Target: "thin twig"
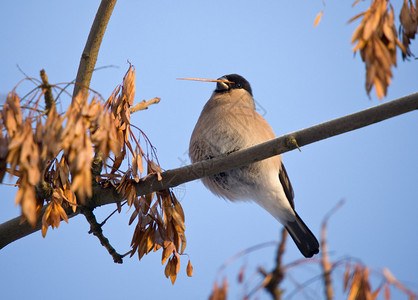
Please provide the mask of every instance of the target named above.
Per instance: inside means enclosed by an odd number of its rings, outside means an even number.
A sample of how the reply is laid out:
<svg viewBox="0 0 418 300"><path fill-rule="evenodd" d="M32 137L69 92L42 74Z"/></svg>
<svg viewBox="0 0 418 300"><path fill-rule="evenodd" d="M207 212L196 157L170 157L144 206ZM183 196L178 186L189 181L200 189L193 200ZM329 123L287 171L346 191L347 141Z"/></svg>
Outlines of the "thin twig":
<svg viewBox="0 0 418 300"><path fill-rule="evenodd" d="M122 259L123 258L131 254L132 254L133 250L131 250L122 255Z"/></svg>
<svg viewBox="0 0 418 300"><path fill-rule="evenodd" d="M333 263L331 263L329 258L328 251L328 247L326 237L326 231L327 223L331 215L335 213L344 203L344 200L340 200L334 207L331 211L326 214L322 223L321 236L321 252L322 256L321 260L321 264L323 271L323 275L325 290L325 296L327 300L332 300L334 297L334 293L332 283L332 279L331 274L333 267Z"/></svg>
<svg viewBox="0 0 418 300"><path fill-rule="evenodd" d="M129 110L131 114L136 112L140 110L144 110L149 108L147 107L153 104L156 104L160 102L160 98L159 97L155 97L149 100L144 100L129 108Z"/></svg>
<svg viewBox="0 0 418 300"><path fill-rule="evenodd" d="M257 251L260 249L274 245L278 244L277 243L276 241L269 241L271 242L266 242L249 247L240 251L231 257L220 266L217 273L216 277L219 278L226 267L239 258L252 252Z"/></svg>
<svg viewBox="0 0 418 300"><path fill-rule="evenodd" d="M124 206L127 202L128 201L125 201L120 205L121 206L116 209L103 220L100 224L101 227L105 225L105 224L109 219L109 218L117 212L119 211L120 213L120 208Z"/></svg>
<svg viewBox="0 0 418 300"><path fill-rule="evenodd" d="M80 207L80 210L82 214L83 214L90 225L90 229L89 233L93 233L99 240L101 243L107 250L111 256L112 256L115 263L123 263L123 256L116 252L116 251L111 245L109 241L103 234L103 232L101 226L97 221L94 214L93 215L92 209L85 207Z"/></svg>
<svg viewBox="0 0 418 300"><path fill-rule="evenodd" d="M21 73L25 76L25 79L29 80L37 86L40 84L41 84L41 83L38 79L29 77L23 70L23 68L22 70L18 64L16 66Z"/></svg>
<svg viewBox="0 0 418 300"><path fill-rule="evenodd" d="M266 278L270 277L264 287L267 291L271 295L274 300L280 300L283 292L278 286L282 281L284 277L284 273L282 263L282 257L285 250L285 245L287 237L287 231L283 228L281 236L281 241L277 249L276 262L275 268L268 274L265 276Z"/></svg>

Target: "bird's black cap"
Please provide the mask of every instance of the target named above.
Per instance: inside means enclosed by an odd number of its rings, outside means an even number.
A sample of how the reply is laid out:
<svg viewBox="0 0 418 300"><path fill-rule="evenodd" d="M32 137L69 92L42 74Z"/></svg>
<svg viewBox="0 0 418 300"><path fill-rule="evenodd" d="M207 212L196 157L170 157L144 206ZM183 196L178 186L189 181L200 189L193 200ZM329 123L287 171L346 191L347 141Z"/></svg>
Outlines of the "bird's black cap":
<svg viewBox="0 0 418 300"><path fill-rule="evenodd" d="M218 79L219 80L226 80L231 82L233 83L218 82L217 85L216 92L221 93L226 92L232 89L245 89L252 97L252 91L251 87L249 83L245 78L240 75L236 74L228 74L230 75L225 75Z"/></svg>

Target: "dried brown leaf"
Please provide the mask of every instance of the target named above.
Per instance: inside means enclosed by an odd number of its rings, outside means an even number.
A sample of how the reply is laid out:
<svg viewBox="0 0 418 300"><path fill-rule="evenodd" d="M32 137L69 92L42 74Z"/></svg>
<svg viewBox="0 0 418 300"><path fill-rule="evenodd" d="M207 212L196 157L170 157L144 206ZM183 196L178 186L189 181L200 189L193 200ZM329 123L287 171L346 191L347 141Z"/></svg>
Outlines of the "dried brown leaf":
<svg viewBox="0 0 418 300"><path fill-rule="evenodd" d="M371 292L371 299L377 299L377 297L378 297L383 286L384 285L380 285L372 294Z"/></svg>
<svg viewBox="0 0 418 300"><path fill-rule="evenodd" d="M318 13L315 19L314 23L314 27L316 27L319 23L321 19L324 12L325 11L320 11L322 12Z"/></svg>
<svg viewBox="0 0 418 300"><path fill-rule="evenodd" d="M127 103L131 106L133 105L135 93L135 69L131 64L125 76L122 89L122 93L126 98Z"/></svg>
<svg viewBox="0 0 418 300"><path fill-rule="evenodd" d="M174 286L174 284L175 283L177 276L177 274L174 274L170 276L171 282Z"/></svg>
<svg viewBox="0 0 418 300"><path fill-rule="evenodd" d="M137 162L139 174L140 173L142 174L144 171L143 162L142 157L143 157L142 153L142 149L141 149L138 144L137 148L138 150L138 158Z"/></svg>
<svg viewBox="0 0 418 300"><path fill-rule="evenodd" d="M183 234L178 235L180 236L181 242L181 247L179 253L182 254L183 254L187 244L186 236Z"/></svg>
<svg viewBox="0 0 418 300"><path fill-rule="evenodd" d="M400 14L400 21L403 27L405 33L409 38L413 38L415 35L417 31L418 21L416 13L416 9L412 3L412 2L405 0L404 1Z"/></svg>
<svg viewBox="0 0 418 300"><path fill-rule="evenodd" d="M154 226L150 227L149 226L147 233L146 238L147 236L146 245L146 254L148 254L153 248L155 243L154 242L154 238L155 230Z"/></svg>
<svg viewBox="0 0 418 300"><path fill-rule="evenodd" d="M164 274L165 274L166 278L170 277L175 274L175 264L173 258L170 258L167 263Z"/></svg>
<svg viewBox="0 0 418 300"><path fill-rule="evenodd" d="M169 257L175 252L175 247L174 243L170 242L171 241L166 241L164 244L164 248L162 254L162 259L161 261L163 265Z"/></svg>
<svg viewBox="0 0 418 300"><path fill-rule="evenodd" d="M52 208L52 207L49 203L48 206L47 206L42 219L42 236L45 238L47 231L49 224L50 226L49 220L49 216L51 212Z"/></svg>
<svg viewBox="0 0 418 300"><path fill-rule="evenodd" d="M126 151L123 148L122 153L118 153L114 160L111 173L115 173L119 168L122 163L124 158L125 158Z"/></svg>
<svg viewBox="0 0 418 300"><path fill-rule="evenodd" d="M212 293L209 298L209 300L226 300L227 296L228 288L228 283L226 278L225 277L222 284L219 288L217 283L214 284L214 287Z"/></svg>
<svg viewBox="0 0 418 300"><path fill-rule="evenodd" d="M368 12L367 16L368 18L363 20L364 22L364 27L362 37L365 40L369 40L372 35L376 30L381 20L381 14L379 13L380 3L387 0L374 0L371 5Z"/></svg>
<svg viewBox="0 0 418 300"><path fill-rule="evenodd" d="M35 188L31 185L26 182L26 183L22 184L19 189L16 196L16 203L19 203L21 206L22 214L28 221L31 226L35 226L36 225L37 217L37 204L35 192Z"/></svg>
<svg viewBox="0 0 418 300"><path fill-rule="evenodd" d="M61 204L62 201L61 194L58 190L54 190L53 193L51 202L47 206L44 214L42 220L42 234L44 238L47 231L48 226L51 226L53 228L58 228L62 219L68 223L68 217L66 213Z"/></svg>
<svg viewBox="0 0 418 300"><path fill-rule="evenodd" d="M20 100L17 94L12 90L7 96L2 112L2 117L3 123L9 136L12 137L18 132L20 131L23 124L23 116L20 105Z"/></svg>
<svg viewBox="0 0 418 300"><path fill-rule="evenodd" d="M353 8L357 3L361 1L362 0L356 0L352 5Z"/></svg>
<svg viewBox="0 0 418 300"><path fill-rule="evenodd" d="M161 173L162 171L161 167L153 161L152 160L148 160L147 168L147 172L148 174L157 173L157 172Z"/></svg>
<svg viewBox="0 0 418 300"><path fill-rule="evenodd" d="M188 277L192 277L193 275L193 267L190 260L189 260L187 265L186 272Z"/></svg>
<svg viewBox="0 0 418 300"><path fill-rule="evenodd" d="M176 252L175 251L173 259L175 263L175 274L178 274L180 269L180 257L178 253Z"/></svg>
<svg viewBox="0 0 418 300"><path fill-rule="evenodd" d="M381 99L386 95L386 90L384 85L378 77L375 77L373 82L374 84L377 96Z"/></svg>
<svg viewBox="0 0 418 300"><path fill-rule="evenodd" d="M350 19L349 19L347 23L349 23L353 22L359 18L364 16L365 14L365 12L363 12L355 16Z"/></svg>
<svg viewBox="0 0 418 300"><path fill-rule="evenodd" d="M351 268L349 264L348 263L345 271L344 274L344 291L348 290L347 289L350 278L350 272Z"/></svg>
<svg viewBox="0 0 418 300"><path fill-rule="evenodd" d="M57 211L61 219L65 221L67 224L68 222L68 217L65 211L61 205L57 205L56 208L57 206Z"/></svg>
<svg viewBox="0 0 418 300"><path fill-rule="evenodd" d="M135 208L131 216L128 224L131 225L135 219L138 215L138 210L136 209Z"/></svg>
<svg viewBox="0 0 418 300"><path fill-rule="evenodd" d="M243 283L245 274L245 265L243 265L240 270L238 274L238 283Z"/></svg>
<svg viewBox="0 0 418 300"><path fill-rule="evenodd" d="M146 195L144 196L146 197L141 197L141 203L140 201L141 207L141 211L142 209L143 214L147 214L151 206L152 200L154 197L155 193L154 192Z"/></svg>
<svg viewBox="0 0 418 300"><path fill-rule="evenodd" d="M396 35L396 30L394 33L394 28L391 26L390 26L389 22L384 22L383 25L383 32L386 37L388 41L393 42L395 42L397 38Z"/></svg>
<svg viewBox="0 0 418 300"><path fill-rule="evenodd" d="M358 264L355 268L352 281L351 283L349 295L348 294L347 300L354 300L356 299L360 288L362 275L361 272L361 268Z"/></svg>
<svg viewBox="0 0 418 300"><path fill-rule="evenodd" d="M219 288L217 283L215 282L212 293L211 294L209 297L209 300L219 300L217 299L221 300L219 298Z"/></svg>
<svg viewBox="0 0 418 300"><path fill-rule="evenodd" d="M135 187L133 184L129 183L127 184L126 185L125 189L123 192L124 198L126 199L129 206L133 206L132 205L137 197Z"/></svg>

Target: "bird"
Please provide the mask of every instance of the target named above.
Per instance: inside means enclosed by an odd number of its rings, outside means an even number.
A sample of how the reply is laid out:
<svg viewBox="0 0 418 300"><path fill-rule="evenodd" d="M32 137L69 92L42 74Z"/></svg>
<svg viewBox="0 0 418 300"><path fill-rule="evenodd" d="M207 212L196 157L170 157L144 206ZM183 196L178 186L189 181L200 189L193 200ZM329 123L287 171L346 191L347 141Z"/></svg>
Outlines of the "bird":
<svg viewBox="0 0 418 300"><path fill-rule="evenodd" d="M237 74L229 74L216 79L216 88L202 110L191 136L189 147L189 156L192 163L214 158L222 155L226 155L267 141L276 137L272 128L262 116L257 112L250 83L243 77ZM253 163L247 166L222 172L218 174L202 178L203 184L214 194L230 201L253 201L266 210L285 227L303 256L308 258L319 252L319 244L315 236L295 211L294 200L294 192L280 154L261 161Z"/></svg>

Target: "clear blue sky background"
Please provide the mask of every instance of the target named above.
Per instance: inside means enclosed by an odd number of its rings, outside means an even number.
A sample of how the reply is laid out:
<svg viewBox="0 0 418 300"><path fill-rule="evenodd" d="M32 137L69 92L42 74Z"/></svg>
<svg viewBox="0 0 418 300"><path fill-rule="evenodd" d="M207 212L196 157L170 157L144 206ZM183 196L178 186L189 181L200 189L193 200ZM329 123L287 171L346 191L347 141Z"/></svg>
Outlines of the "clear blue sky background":
<svg viewBox="0 0 418 300"><path fill-rule="evenodd" d="M132 122L144 131L157 149L161 165L166 169L179 167L186 158L189 138L202 108L214 88L214 83L177 81L177 77L217 78L224 74L239 73L250 81L256 99L277 136L380 104L374 95L369 100L364 90L364 68L359 55L352 56L350 41L355 25L346 21L367 7L368 2L351 7L352 1L327 1L325 13L319 27L313 28L313 22L322 5L321 1L125 1L117 3L102 44L97 66L114 65L119 67L96 71L90 86L107 98L128 69L127 59L136 67L136 102L158 96L162 102L132 116ZM58 230L50 230L44 240L39 232L13 243L0 251L0 293L2 299L95 299L126 299L134 297L144 299L203 299L209 295L220 265L240 250L268 241L277 240L281 226L267 213L252 203L229 203L217 198L196 181L177 188L186 216L187 251L195 268L194 277L188 278L185 273L186 256L175 286L164 275L160 252L148 255L140 262L134 257L117 266L95 237L88 235L89 226L82 216L71 219L69 224L62 223ZM387 266L398 279L417 292L418 206L418 114L413 112L352 132L307 146L284 155L284 161L296 193L296 205L299 213L318 237L323 216L340 200L345 199L345 204L331 219L329 225L329 247L333 260L352 255L368 265L375 272ZM67 82L75 78L80 57L99 1L2 1L0 5L0 94L5 95L23 78L17 64L30 76L37 77L43 67L52 83ZM237 299L244 294L235 279L240 266L246 264L248 281L259 265L269 270L273 266L275 246L254 253L230 265L225 272L231 283L230 299ZM386 101L416 92L418 74L417 61L404 63L399 60ZM130 214L125 211L110 220L103 230L120 253L128 250L134 227L127 224ZM15 188L0 186L1 196L0 223L18 215L19 209L14 206ZM305 265L293 278L301 281L319 274L319 268ZM295 246L288 242L285 263L302 258ZM322 285L317 281L309 286L310 299L322 298ZM104 218L114 206L97 210L98 218ZM286 291L291 292L296 286L287 280ZM22 85L21 93L27 92L31 85ZM259 299L268 299L268 294L258 293ZM418 53L415 41L412 51Z"/></svg>

